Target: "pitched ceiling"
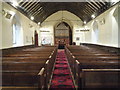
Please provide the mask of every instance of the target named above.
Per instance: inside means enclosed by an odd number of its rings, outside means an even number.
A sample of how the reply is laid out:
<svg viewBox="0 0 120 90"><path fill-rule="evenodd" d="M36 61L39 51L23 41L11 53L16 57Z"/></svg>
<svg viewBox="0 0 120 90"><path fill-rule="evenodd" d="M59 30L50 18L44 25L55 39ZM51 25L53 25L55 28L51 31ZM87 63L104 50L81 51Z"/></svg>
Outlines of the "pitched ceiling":
<svg viewBox="0 0 120 90"><path fill-rule="evenodd" d="M87 2L38 2L38 0L30 0L26 2L23 2L23 0L18 0L16 7L14 2L8 2L8 4L12 5L14 7L25 15L29 18L32 16L34 17L34 20L36 23L41 22L41 23L49 16L58 11L62 10L66 10L76 15L77 16L83 21L89 22L92 18L91 15L95 14L95 17L99 15L108 9L116 3L114 2L107 2L107 0L84 0Z"/></svg>

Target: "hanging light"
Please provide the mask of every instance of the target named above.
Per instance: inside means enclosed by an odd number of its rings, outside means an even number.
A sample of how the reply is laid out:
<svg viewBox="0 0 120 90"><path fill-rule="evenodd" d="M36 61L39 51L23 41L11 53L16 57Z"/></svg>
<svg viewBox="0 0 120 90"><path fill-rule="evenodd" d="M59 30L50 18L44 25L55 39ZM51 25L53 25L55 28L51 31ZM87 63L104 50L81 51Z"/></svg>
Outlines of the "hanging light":
<svg viewBox="0 0 120 90"><path fill-rule="evenodd" d="M35 17L31 16L31 20L34 20L34 18Z"/></svg>
<svg viewBox="0 0 120 90"><path fill-rule="evenodd" d="M94 19L95 17L94 13L92 16L91 14L91 18Z"/></svg>
<svg viewBox="0 0 120 90"><path fill-rule="evenodd" d="M38 25L40 25L40 22L38 22Z"/></svg>
<svg viewBox="0 0 120 90"><path fill-rule="evenodd" d="M82 22L85 24L86 24L86 21Z"/></svg>

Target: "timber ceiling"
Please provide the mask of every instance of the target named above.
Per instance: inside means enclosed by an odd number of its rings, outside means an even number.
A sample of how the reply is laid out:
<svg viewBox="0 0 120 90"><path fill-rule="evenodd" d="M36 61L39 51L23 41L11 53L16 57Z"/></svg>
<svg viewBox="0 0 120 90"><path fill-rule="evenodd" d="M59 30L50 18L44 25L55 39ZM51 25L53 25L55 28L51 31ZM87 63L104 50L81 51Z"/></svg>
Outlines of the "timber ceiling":
<svg viewBox="0 0 120 90"><path fill-rule="evenodd" d="M62 10L66 10L76 15L77 16L83 21L89 22L91 19L92 21L92 19L91 15L95 14L93 15L97 16L99 15L111 7L116 3L114 2L107 2L107 0L85 0L85 2L39 2L39 0L30 0L26 2L25 2L22 0L18 0L17 4L19 5L15 6L13 4L13 2L9 2L7 3L11 5L21 12L29 18L32 16L34 17L34 21L37 23L39 22L41 23L49 16L58 11Z"/></svg>

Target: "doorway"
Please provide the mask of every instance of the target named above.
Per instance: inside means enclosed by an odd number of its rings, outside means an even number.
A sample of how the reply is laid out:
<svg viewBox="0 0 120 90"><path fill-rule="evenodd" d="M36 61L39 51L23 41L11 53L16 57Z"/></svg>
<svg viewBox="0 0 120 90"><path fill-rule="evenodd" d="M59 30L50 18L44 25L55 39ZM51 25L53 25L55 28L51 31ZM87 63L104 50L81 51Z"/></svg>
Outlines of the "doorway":
<svg viewBox="0 0 120 90"><path fill-rule="evenodd" d="M35 42L35 46L38 46L38 34L36 30L35 30L34 34Z"/></svg>
<svg viewBox="0 0 120 90"><path fill-rule="evenodd" d="M58 24L55 28L55 36L54 34L55 41L55 45L59 45L59 49L64 49L64 46L67 45L71 45L72 43L72 31L69 25L65 22L62 22Z"/></svg>

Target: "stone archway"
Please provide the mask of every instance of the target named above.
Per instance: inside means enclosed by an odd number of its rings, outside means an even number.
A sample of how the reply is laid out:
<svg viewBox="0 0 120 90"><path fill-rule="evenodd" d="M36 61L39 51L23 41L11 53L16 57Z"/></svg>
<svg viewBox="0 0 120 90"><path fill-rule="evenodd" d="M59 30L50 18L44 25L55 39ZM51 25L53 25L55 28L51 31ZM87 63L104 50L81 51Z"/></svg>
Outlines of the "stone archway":
<svg viewBox="0 0 120 90"><path fill-rule="evenodd" d="M55 31L54 36L55 44L59 45L58 44L62 47L58 47L60 48L64 48L64 45L71 45L72 43L72 31L69 25L65 22L62 22L60 23L55 27L55 29L54 33Z"/></svg>

